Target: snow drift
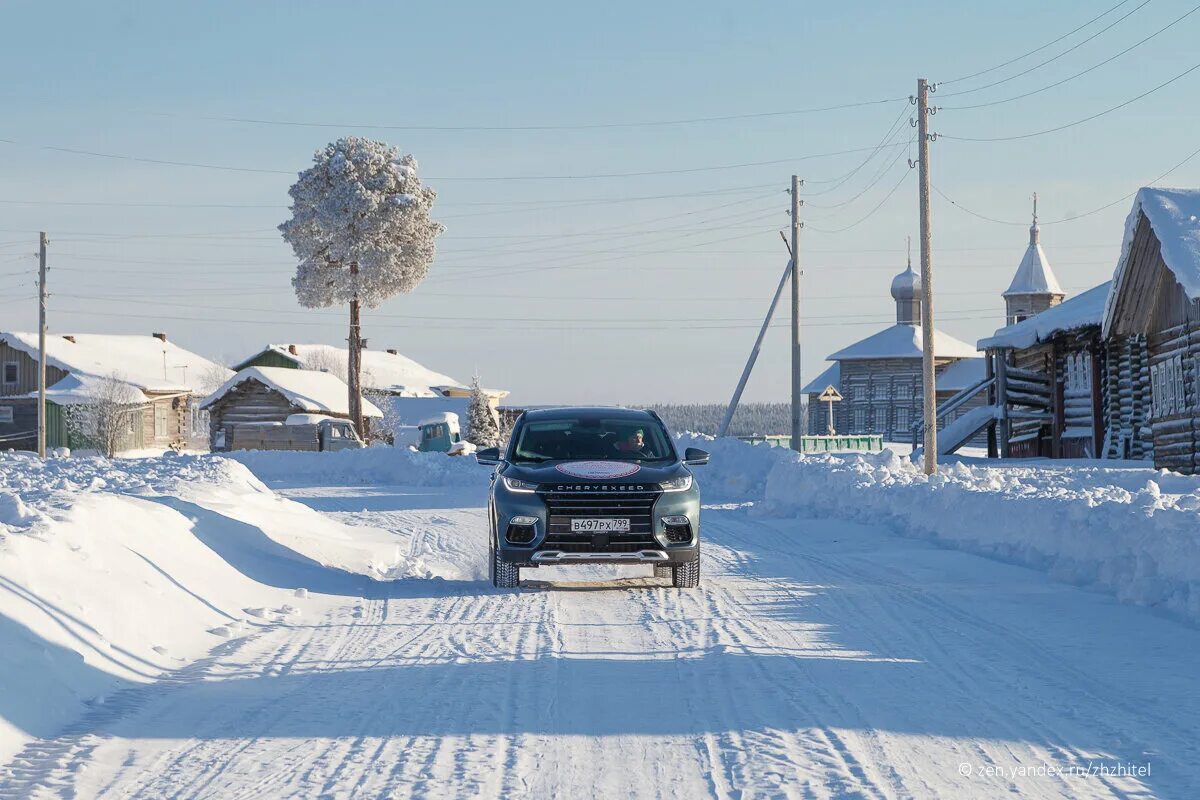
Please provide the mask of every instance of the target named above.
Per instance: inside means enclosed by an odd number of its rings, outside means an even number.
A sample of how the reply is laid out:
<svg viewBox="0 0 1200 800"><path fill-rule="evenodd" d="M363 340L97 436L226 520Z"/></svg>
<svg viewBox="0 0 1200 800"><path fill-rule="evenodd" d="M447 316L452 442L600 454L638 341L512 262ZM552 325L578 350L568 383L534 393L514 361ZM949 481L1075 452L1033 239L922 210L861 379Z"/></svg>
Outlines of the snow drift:
<svg viewBox="0 0 1200 800"><path fill-rule="evenodd" d="M1200 621L1200 478L1141 467L1101 462L1047 462L953 463L926 477L917 465L892 453L800 456L784 449L702 437L685 437L682 444L704 447L713 452L712 463L698 474L706 498L759 502L762 513L778 516L803 515L836 517L890 527L900 533L1044 571L1059 580L1110 592L1123 602L1162 609L1195 622Z"/></svg>
<svg viewBox="0 0 1200 800"><path fill-rule="evenodd" d="M50 737L86 711L104 707L128 685L146 682L204 656L216 645L230 644L264 626L285 625L334 601L326 595L361 597L375 580L421 573L421 566L400 555L392 535L368 528L351 529L303 505L276 496L242 465L228 459L188 456L108 461L96 458L51 459L44 462L25 454L0 454L0 763L5 763L29 736Z"/></svg>
<svg viewBox="0 0 1200 800"><path fill-rule="evenodd" d="M261 479L268 482L282 481L291 484L355 485L376 484L415 486L453 486L486 485L491 470L480 466L472 456L449 456L443 453L414 451L404 447L375 446L369 448L328 452L258 451L238 451L222 454L226 458L240 462Z"/></svg>

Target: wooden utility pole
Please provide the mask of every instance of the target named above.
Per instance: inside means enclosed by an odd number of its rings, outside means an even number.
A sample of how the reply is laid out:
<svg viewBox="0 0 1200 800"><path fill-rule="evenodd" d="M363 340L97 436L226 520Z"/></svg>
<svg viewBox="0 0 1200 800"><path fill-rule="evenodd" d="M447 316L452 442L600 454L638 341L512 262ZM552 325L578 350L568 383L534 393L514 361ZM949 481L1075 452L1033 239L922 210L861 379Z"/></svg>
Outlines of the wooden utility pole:
<svg viewBox="0 0 1200 800"><path fill-rule="evenodd" d="M801 347L800 328L800 279L801 275L800 262L800 206L799 189L803 182L795 175L791 175L791 200L790 218L791 226L791 252L792 258L791 281L791 303L792 307L791 320L791 445L793 450L800 452L803 432L801 423L802 419Z"/></svg>
<svg viewBox="0 0 1200 800"><path fill-rule="evenodd" d="M922 368L924 440L923 445L924 473L933 474L937 469L937 412L934 337L934 318L931 243L929 149L931 137L928 131L928 119L931 112L928 104L929 84L926 79L919 79L917 85L919 176L921 288L922 292L922 306L921 311L923 355Z"/></svg>
<svg viewBox="0 0 1200 800"><path fill-rule="evenodd" d="M46 377L47 289L46 285L47 271L47 237L45 232L39 232L39 338L38 383L37 434L37 446L39 458L46 459Z"/></svg>

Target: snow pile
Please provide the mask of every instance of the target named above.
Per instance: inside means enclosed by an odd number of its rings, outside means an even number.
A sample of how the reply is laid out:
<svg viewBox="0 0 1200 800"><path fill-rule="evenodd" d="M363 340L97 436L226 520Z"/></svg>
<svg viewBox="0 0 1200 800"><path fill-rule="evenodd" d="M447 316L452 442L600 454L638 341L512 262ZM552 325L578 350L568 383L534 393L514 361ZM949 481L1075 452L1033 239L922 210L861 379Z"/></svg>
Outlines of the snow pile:
<svg viewBox="0 0 1200 800"><path fill-rule="evenodd" d="M902 534L1041 570L1061 581L1112 591L1122 602L1159 608L1200 622L1200 478L1144 468L1110 466L1101 461L1028 465L1009 461L993 465L954 463L927 477L917 465L892 453L800 456L784 449L750 445L730 439L716 441L684 437L680 444L704 447L715 453L710 466L697 471L702 490L724 500L740 489L742 500L761 501L765 514L836 517L891 527Z"/></svg>
<svg viewBox="0 0 1200 800"><path fill-rule="evenodd" d="M413 451L406 447L375 446L367 448L318 453L294 451L237 451L221 455L243 464L261 479L270 482L282 482L292 485L360 485L453 486L486 485L491 470L478 464L473 456L452 457L442 453Z"/></svg>
<svg viewBox="0 0 1200 800"><path fill-rule="evenodd" d="M100 458L38 459L24 455L0 453L0 763L4 763L31 736L50 737L86 711L120 703L121 690L203 657L216 645L229 646L264 626L289 624L336 602L331 596L363 596L377 579L429 574L425 566L399 553L394 535L367 527L350 528L299 503L278 497L235 460L198 456L108 461Z"/></svg>

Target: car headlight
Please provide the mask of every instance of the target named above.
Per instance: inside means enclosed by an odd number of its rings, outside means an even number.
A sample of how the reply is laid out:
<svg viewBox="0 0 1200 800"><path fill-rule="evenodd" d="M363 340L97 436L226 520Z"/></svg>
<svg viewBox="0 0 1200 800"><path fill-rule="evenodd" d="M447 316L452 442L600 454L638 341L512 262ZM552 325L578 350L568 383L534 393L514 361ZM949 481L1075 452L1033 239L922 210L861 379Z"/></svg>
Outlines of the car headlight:
<svg viewBox="0 0 1200 800"><path fill-rule="evenodd" d="M531 493L537 490L537 484L530 482L508 477L502 477L504 485L508 490L514 492Z"/></svg>
<svg viewBox="0 0 1200 800"><path fill-rule="evenodd" d="M691 488L692 482L692 477L690 474L660 482L660 487L663 492L674 492L685 491Z"/></svg>

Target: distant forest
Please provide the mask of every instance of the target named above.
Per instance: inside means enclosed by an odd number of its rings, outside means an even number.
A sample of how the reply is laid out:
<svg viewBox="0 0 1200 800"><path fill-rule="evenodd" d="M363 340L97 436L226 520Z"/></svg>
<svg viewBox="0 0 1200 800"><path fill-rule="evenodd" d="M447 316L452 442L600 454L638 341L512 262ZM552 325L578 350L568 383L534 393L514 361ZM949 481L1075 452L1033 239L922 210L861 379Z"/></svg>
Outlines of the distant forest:
<svg viewBox="0 0 1200 800"><path fill-rule="evenodd" d="M733 419L728 434L734 436L742 436L790 433L790 403L741 403ZM727 404L651 404L639 407L651 409L660 415L672 432L677 433L687 431L715 435L727 409ZM807 430L806 415L802 420L802 429Z"/></svg>

